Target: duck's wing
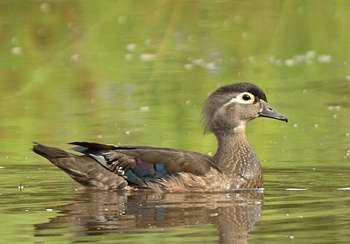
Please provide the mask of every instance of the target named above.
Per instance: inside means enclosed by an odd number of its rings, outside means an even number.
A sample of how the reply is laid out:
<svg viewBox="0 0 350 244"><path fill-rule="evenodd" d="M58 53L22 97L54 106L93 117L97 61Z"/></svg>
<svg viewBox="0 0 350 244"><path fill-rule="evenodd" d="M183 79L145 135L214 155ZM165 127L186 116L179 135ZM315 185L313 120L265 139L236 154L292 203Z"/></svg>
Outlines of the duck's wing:
<svg viewBox="0 0 350 244"><path fill-rule="evenodd" d="M143 146L119 146L85 142L73 142L69 144L76 145L73 149L79 152L90 156L94 158L103 166L111 171L117 172L121 169L121 172L129 182L139 185L148 180L152 180L156 178L161 178L178 173L183 172L191 173L197 175L205 175L209 170L215 166L211 157L210 156L194 152L167 148Z"/></svg>

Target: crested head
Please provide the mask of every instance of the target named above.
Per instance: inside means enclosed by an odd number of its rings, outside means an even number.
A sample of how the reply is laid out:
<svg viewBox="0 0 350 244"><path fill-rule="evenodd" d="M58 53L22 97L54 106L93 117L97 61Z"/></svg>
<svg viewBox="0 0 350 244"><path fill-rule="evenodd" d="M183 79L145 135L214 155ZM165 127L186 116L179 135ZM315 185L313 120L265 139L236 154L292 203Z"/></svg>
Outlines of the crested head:
<svg viewBox="0 0 350 244"><path fill-rule="evenodd" d="M207 99L203 112L205 123L205 130L216 133L234 131L238 128L245 128L246 123L250 120L266 114L262 114L263 110L270 110L274 112L271 106L267 104L267 99L266 95L262 89L255 85L250 83L237 83L234 84L223 86L214 91ZM282 115L279 118L275 113L273 118L284 120L287 118ZM273 117L271 116L264 116L267 117Z"/></svg>
<svg viewBox="0 0 350 244"><path fill-rule="evenodd" d="M224 86L221 87L214 91L210 96L225 95L225 94L240 93L247 92L252 94L260 99L261 99L267 102L267 98L266 95L262 89L255 85L251 83L245 82L241 83L237 83Z"/></svg>

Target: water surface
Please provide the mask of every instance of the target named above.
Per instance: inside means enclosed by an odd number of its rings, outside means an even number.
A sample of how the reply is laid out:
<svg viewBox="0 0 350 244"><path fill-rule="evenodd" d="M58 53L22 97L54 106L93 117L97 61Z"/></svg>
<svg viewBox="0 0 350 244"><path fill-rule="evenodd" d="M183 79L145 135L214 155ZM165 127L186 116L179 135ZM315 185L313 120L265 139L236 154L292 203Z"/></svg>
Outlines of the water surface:
<svg viewBox="0 0 350 244"><path fill-rule="evenodd" d="M350 209L350 127L350 73L349 69L350 5L348 1L297 1L293 0L277 1L211 1L207 0L195 1L38 1L2 0L0 4L0 192L1 242L6 243L184 243L350 243ZM267 93L269 102L290 118L290 124L264 119L250 122L247 133L264 167L265 192L241 192L225 194L133 194L89 191L83 190L61 171L30 151L32 140L69 149L64 143L79 140L95 141L104 143L153 145L188 149L211 154L215 153L216 142L212 135L204 135L201 125L201 107L207 95L219 86L240 81L251 81L262 87Z"/></svg>

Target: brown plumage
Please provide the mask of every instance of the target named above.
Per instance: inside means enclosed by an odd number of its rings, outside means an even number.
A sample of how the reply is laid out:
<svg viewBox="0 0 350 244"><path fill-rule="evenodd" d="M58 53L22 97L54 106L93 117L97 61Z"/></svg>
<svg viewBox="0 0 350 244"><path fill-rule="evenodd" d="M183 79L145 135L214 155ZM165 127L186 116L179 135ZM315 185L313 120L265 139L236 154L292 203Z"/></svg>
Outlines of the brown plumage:
<svg viewBox="0 0 350 244"><path fill-rule="evenodd" d="M76 142L70 143L76 146L74 150L80 152L81 156L68 153L60 149L48 147L35 143L33 151L43 156L70 175L73 179L86 186L107 190L151 190L159 192L222 192L240 189L252 189L262 187L263 182L260 163L248 142L245 133L246 122L258 117L267 117L287 121L286 117L273 109L267 102L265 93L257 86L247 83L240 83L222 87L213 92L208 98L204 108L205 127L207 131L214 133L218 141L218 148L214 157L195 152L166 148L139 146L118 146L84 142Z"/></svg>

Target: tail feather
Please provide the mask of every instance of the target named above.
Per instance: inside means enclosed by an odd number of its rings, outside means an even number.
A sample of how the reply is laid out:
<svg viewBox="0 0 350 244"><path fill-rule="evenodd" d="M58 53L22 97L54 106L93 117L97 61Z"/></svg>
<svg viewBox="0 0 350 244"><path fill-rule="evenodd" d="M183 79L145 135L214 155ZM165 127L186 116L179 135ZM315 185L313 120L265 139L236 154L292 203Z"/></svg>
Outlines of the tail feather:
<svg viewBox="0 0 350 244"><path fill-rule="evenodd" d="M48 159L52 163L56 166L64 171L72 178L84 186L97 188L107 190L115 190L124 188L127 184L125 179L109 171L103 167L94 159L85 155L79 156L72 154L58 148L48 147L38 143L35 143L33 147L33 151L38 154Z"/></svg>
<svg viewBox="0 0 350 244"><path fill-rule="evenodd" d="M57 148L49 147L43 145L38 143L34 143L33 150L36 153L48 159L51 158L62 158L71 156L73 155L63 150Z"/></svg>

